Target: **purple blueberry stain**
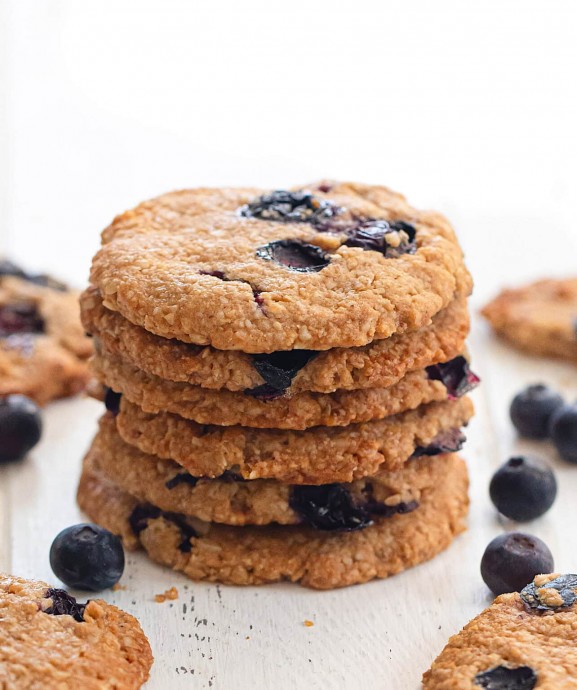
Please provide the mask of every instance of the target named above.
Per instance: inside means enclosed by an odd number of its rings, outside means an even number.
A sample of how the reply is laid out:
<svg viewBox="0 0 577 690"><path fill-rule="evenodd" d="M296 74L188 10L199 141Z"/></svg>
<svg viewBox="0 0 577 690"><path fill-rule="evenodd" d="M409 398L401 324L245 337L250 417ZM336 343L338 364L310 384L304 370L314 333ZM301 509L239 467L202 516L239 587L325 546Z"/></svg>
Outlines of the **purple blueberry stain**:
<svg viewBox="0 0 577 690"><path fill-rule="evenodd" d="M458 356L450 361L430 366L425 369L430 380L437 380L443 383L447 389L449 398L454 400L461 397L472 390L479 384L480 380L478 376L471 371L468 362L464 356Z"/></svg>
<svg viewBox="0 0 577 690"><path fill-rule="evenodd" d="M528 666L509 667L501 665L477 674L474 679L474 683L478 686L487 690L533 690L537 684L538 678L534 670Z"/></svg>
<svg viewBox="0 0 577 690"><path fill-rule="evenodd" d="M308 191L295 191L278 190L261 196L242 207L239 212L243 217L260 219L269 221L299 223L314 223L320 220L329 218L337 214L340 210L327 200L317 198Z"/></svg>
<svg viewBox="0 0 577 690"><path fill-rule="evenodd" d="M279 265L294 271L304 273L319 272L330 264L330 258L320 247L299 240L291 239L285 239L272 242L257 249L256 254L257 257L267 261L272 261Z"/></svg>
<svg viewBox="0 0 577 690"><path fill-rule="evenodd" d="M41 609L45 614L58 616L61 615L70 615L78 622L84 622L84 612L87 605L78 603L75 598L62 589L49 588L44 597L51 600L51 605L45 609Z"/></svg>

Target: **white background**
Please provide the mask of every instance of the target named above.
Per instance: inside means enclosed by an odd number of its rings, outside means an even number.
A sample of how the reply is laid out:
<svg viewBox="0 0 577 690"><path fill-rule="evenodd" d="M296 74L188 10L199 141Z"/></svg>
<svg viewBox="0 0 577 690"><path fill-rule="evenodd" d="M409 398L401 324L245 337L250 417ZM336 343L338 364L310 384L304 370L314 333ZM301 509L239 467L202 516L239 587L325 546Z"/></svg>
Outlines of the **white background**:
<svg viewBox="0 0 577 690"><path fill-rule="evenodd" d="M114 215L142 199L179 186L249 184L275 187L331 177L383 183L405 192L416 205L436 207L451 217L460 234L477 284L474 305L479 305L503 284L575 270L577 147L576 39L577 6L573 0L542 2L532 0L337 2L121 0L0 0L0 250L31 268L46 269L83 286L100 231ZM138 615L151 639L157 660L150 688L317 688L412 689L448 637L489 601L477 569L484 544L502 529L485 497L490 474L518 445L505 416L510 397L523 383L544 378L574 395L577 379L573 367L523 357L494 342L476 318L472 346L485 386L476 396L478 412L466 455L471 464L473 505L469 533L438 560L392 580L322 595L287 586L242 590L189 583L148 563L140 556L130 557L125 591L106 595ZM79 518L73 498L80 457L89 440L99 409L92 401L56 403L47 410L45 439L24 466L0 472L0 566L19 574L51 579L46 553L55 532ZM546 446L533 448L553 458L561 482L560 497L551 513L526 528L548 540L560 569L575 569L574 493L577 489L577 470L560 463ZM152 596L175 583L182 596L175 605L153 603ZM316 621L312 629L301 626L305 617Z"/></svg>

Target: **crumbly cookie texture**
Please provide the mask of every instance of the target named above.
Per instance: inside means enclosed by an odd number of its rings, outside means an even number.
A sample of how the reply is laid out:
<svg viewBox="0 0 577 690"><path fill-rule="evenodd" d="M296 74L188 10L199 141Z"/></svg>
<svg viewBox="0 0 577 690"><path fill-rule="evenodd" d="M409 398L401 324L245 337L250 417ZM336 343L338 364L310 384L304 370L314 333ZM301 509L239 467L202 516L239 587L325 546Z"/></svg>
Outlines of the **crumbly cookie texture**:
<svg viewBox="0 0 577 690"><path fill-rule="evenodd" d="M100 421L100 429L92 444L89 455L95 469L120 488L141 500L155 505L165 511L179 513L205 521L234 525L299 524L306 521L306 516L294 508L294 496L298 499L299 491L289 484L264 479L247 481L234 474L214 479L195 478L174 462L146 454L123 441L118 434L113 416L107 413ZM350 497L352 506L366 513L368 517L379 512L394 514L396 509L406 512L418 508L423 492L444 481L451 462L449 455L442 455L433 459L428 457L416 458L406 463L401 469L391 472L382 471L373 476L350 483L330 484L340 495Z"/></svg>
<svg viewBox="0 0 577 690"><path fill-rule="evenodd" d="M375 578L384 578L429 559L449 546L455 536L465 529L465 518L468 507L466 466L460 458L452 456L452 467L448 468L446 481L423 493L419 509L407 514L382 519L361 531L345 533L327 533L300 526L234 527L192 521L174 513L164 513L150 505L142 504L97 473L89 462L85 463L78 493L79 505L93 520L121 536L127 549L142 546L153 560L182 572L193 580L204 580L239 585L261 584L283 580L288 580L319 589L328 589L365 582Z"/></svg>
<svg viewBox="0 0 577 690"><path fill-rule="evenodd" d="M287 391L289 395L303 391L326 393L364 388L384 388L393 385L410 371L452 359L463 351L469 328L469 317L465 297L453 302L433 318L432 323L418 330L396 335L356 348L337 348L317 353L295 374ZM205 346L197 346L157 336L131 323L117 312L105 308L98 290L92 286L82 294L81 301L83 322L87 331L97 337L103 352L109 355L121 357L146 372L168 380L184 382L206 388L242 391L264 385L265 381L255 366L255 357L239 351L224 351Z"/></svg>
<svg viewBox="0 0 577 690"><path fill-rule="evenodd" d="M319 222L284 222L267 215L244 214L242 208L266 192L256 189L199 189L174 192L146 202L116 218L103 234L104 245L92 262L91 283L100 289L105 306L157 335L221 349L258 353L297 348L321 350L337 347L354 347L428 325L434 315L449 305L456 297L469 295L472 283L453 229L440 214L415 210L399 195L383 187L337 182L306 187L315 195L310 204L332 208L332 217ZM400 222L416 231L413 253L388 256L350 239L369 223L378 235L378 221ZM401 241L399 233L393 233L394 241ZM307 262L312 258L316 263L311 269Z"/></svg>
<svg viewBox="0 0 577 690"><path fill-rule="evenodd" d="M389 471L399 469L416 450L431 445L440 434L465 426L474 413L472 402L467 398L424 405L415 410L388 417L384 419L345 427L316 427L306 431L260 430L237 426L227 427L200 425L170 413L147 413L123 396L116 422L119 434L127 443L136 446L145 453L174 460L194 476L216 477L229 470L247 479L274 479L288 483L311 484L351 481L375 474L381 469Z"/></svg>
<svg viewBox="0 0 577 690"><path fill-rule="evenodd" d="M89 376L87 361L92 352L92 342L85 335L79 318L78 293L74 291L64 291L37 284L22 278L0 274L0 396L19 392L42 404L54 399L76 394L86 386Z"/></svg>
<svg viewBox="0 0 577 690"><path fill-rule="evenodd" d="M153 659L148 641L136 618L101 600L91 600L86 605L78 603L64 591L51 588L44 582L28 580L0 573L0 688L8 690L76 690L80 688L88 690L136 690L147 680Z"/></svg>
<svg viewBox="0 0 577 690"><path fill-rule="evenodd" d="M555 586L568 579L573 583L573 594L569 599L575 600L576 576L538 575L534 583L521 593L504 594L498 597L493 604L474 619L459 633L452 638L423 678L424 690L478 690L482 688L511 688L515 690L574 690L577 682L577 649L575 645L577 625L577 610L575 604L566 605ZM535 588L542 593L543 605L541 610L533 606L527 592ZM544 605L547 600L551 601L551 606Z"/></svg>
<svg viewBox="0 0 577 690"><path fill-rule="evenodd" d="M577 362L577 278L570 279L547 279L514 289L505 290L483 308L482 313L498 334L522 350L535 355L556 357Z"/></svg>
<svg viewBox="0 0 577 690"><path fill-rule="evenodd" d="M121 360L98 353L93 359L93 369L101 382L123 395L146 411L155 413L167 411L199 423L226 426L239 425L247 427L303 430L315 426L342 426L386 417L430 402L446 400L448 395L445 385L439 381L431 380L425 370L412 371L390 388L363 389L351 391L337 391L331 394L303 392L288 398L282 397L271 400L260 400L248 394L223 390L215 391L184 383L167 381L146 373Z"/></svg>

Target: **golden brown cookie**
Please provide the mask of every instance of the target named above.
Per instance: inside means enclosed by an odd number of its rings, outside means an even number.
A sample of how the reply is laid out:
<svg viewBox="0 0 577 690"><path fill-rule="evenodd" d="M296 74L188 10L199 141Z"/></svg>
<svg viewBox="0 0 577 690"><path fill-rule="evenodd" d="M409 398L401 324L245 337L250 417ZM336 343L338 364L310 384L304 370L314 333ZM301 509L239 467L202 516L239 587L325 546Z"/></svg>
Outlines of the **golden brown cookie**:
<svg viewBox="0 0 577 690"><path fill-rule="evenodd" d="M556 357L577 362L577 278L571 279L547 279L514 289L505 290L483 308L482 313L498 334L520 349L535 355Z"/></svg>
<svg viewBox="0 0 577 690"><path fill-rule="evenodd" d="M8 262L0 261L0 396L15 393L25 394L41 405L53 399L76 394L85 387L89 377L87 360L92 352L92 342L84 334L79 318L78 293L63 289L60 284L43 276L28 276Z"/></svg>
<svg viewBox="0 0 577 690"><path fill-rule="evenodd" d="M417 509L423 492L444 481L450 462L447 455L431 458L424 455L409 461L401 469L392 472L382 471L373 476L350 483L333 483L320 486L292 485L272 480L261 479L246 481L239 475L229 472L216 479L206 479L194 477L173 461L146 454L123 441L118 434L113 416L108 413L100 419L100 429L92 444L89 455L95 469L123 490L145 502L149 502L168 512L176 512L205 521L222 523L230 525L309 524L320 529L334 529L337 524L358 527L369 525L375 517L392 515Z"/></svg>
<svg viewBox="0 0 577 690"><path fill-rule="evenodd" d="M449 546L455 536L464 530L468 504L466 467L461 459L452 455L445 482L423 492L419 509L409 513L381 519L365 529L352 532L323 532L302 526L232 527L197 521L174 513L167 513L149 504L142 504L96 472L88 459L85 464L78 492L79 505L93 520L121 536L127 549L143 546L153 560L182 572L192 579L240 585L261 584L283 580L288 580L319 589L329 589L387 577L429 559Z"/></svg>
<svg viewBox="0 0 577 690"><path fill-rule="evenodd" d="M478 690L482 689L545 690L574 690L577 686L577 609L575 603L577 588L577 575L538 575L534 582L519 593L505 594L498 597L493 604L474 619L458 634L452 637L446 647L423 677L424 690Z"/></svg>
<svg viewBox="0 0 577 690"><path fill-rule="evenodd" d="M105 354L119 357L148 373L168 380L184 382L206 388L242 391L267 385L290 395L303 391L323 393L364 388L385 388L393 385L410 371L452 359L463 351L469 327L469 317L465 298L456 300L434 317L431 323L418 330L396 335L356 348L337 348L320 352L304 350L281 351L267 355L251 355L239 351L219 350L163 338L132 324L118 313L105 308L98 290L92 286L82 294L81 301L83 322L87 331L97 337L100 347Z"/></svg>
<svg viewBox="0 0 577 690"><path fill-rule="evenodd" d="M0 573L0 688L7 690L103 690L137 690L148 678L153 659L148 641L136 618L101 600L91 600L85 604L79 603L64 590L52 588L44 582L28 580Z"/></svg>
<svg viewBox="0 0 577 690"><path fill-rule="evenodd" d="M260 398L250 394L225 390L215 391L179 382L168 381L146 373L119 359L102 354L96 354L93 360L93 368L100 381L113 390L121 393L145 411L155 413L167 411L199 423L226 426L239 425L247 427L303 430L315 426L339 426L379 419L435 401L439 401L468 392L479 381L469 370L466 360L461 357L439 367L411 372L390 388L340 391L330 394L302 392L290 397Z"/></svg>
<svg viewBox="0 0 577 690"><path fill-rule="evenodd" d="M433 317L458 297L469 295L472 284L453 230L440 214L415 210L402 197L384 187L338 182L310 185L311 194L302 191L269 193L254 189L196 189L170 193L144 203L116 218L103 234L104 245L92 262L91 281L101 292L105 306L159 336L222 349L258 353L297 349L323 350L338 347L354 347L428 325Z"/></svg>
<svg viewBox="0 0 577 690"><path fill-rule="evenodd" d="M398 469L415 453L447 452L459 437L453 433L468 423L474 411L470 398L434 403L381 420L342 427L318 427L303 431L265 429L260 430L237 426L227 427L200 425L170 413L147 413L123 396L116 422L118 431L124 440L145 453L174 460L194 476L216 477L230 470L246 479L274 479L287 483L312 484L351 481L375 474L381 469L389 471Z"/></svg>

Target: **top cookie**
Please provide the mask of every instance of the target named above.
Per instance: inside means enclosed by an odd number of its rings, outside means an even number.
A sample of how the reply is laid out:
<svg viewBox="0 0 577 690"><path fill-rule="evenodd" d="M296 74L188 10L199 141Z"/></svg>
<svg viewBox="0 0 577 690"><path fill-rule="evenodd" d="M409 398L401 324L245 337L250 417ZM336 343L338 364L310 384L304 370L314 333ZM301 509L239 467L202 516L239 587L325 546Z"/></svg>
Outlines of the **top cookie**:
<svg viewBox="0 0 577 690"><path fill-rule="evenodd" d="M315 183L304 191L264 193L256 189L196 189L171 193L144 203L119 217L103 232L103 247L94 258L90 281L100 289L105 307L120 312L126 319L160 336L221 349L258 353L295 349L324 349L359 346L425 325L455 298L470 293L471 281L453 230L440 214L414 210L403 197L383 187L346 183Z"/></svg>
<svg viewBox="0 0 577 690"><path fill-rule="evenodd" d="M107 687L122 690L136 690L147 680L152 662L150 646L137 620L132 616L99 599L80 604L63 590L51 588L45 583L0 574L0 687L12 690L63 690L81 688L85 690L102 690Z"/></svg>

